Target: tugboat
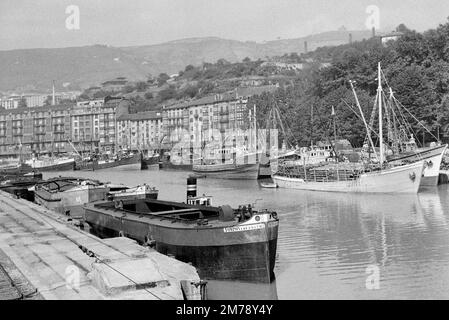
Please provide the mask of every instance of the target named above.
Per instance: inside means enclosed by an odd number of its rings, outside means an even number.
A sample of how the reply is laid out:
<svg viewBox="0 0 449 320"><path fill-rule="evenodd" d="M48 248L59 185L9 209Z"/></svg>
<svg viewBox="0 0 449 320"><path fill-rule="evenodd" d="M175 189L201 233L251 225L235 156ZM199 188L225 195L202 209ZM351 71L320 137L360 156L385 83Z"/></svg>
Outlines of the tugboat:
<svg viewBox="0 0 449 320"><path fill-rule="evenodd" d="M172 256L179 260L192 263L198 270L200 277L204 279L237 280L270 283L274 278L274 269L277 245L279 219L276 212L267 210L259 211L254 210L251 205L244 206L234 209L227 205L216 207L211 205L211 197L203 195L198 197L196 193L196 178L188 178L187 203L157 200L132 200L104 201L85 205L84 221L88 223L94 231L103 236L126 236L136 240L141 243L152 247L161 253Z"/></svg>

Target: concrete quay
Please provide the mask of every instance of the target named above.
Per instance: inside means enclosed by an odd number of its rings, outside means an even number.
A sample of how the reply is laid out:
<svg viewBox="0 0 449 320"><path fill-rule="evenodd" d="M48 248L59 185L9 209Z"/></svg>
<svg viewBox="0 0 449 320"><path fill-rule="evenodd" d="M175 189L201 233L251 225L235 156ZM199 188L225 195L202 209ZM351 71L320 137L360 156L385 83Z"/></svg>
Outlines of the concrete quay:
<svg viewBox="0 0 449 320"><path fill-rule="evenodd" d="M0 191L0 299L73 299L80 300L103 299L128 299L163 300L201 299L200 279L194 267L139 245L133 239L123 238L100 239L76 227L65 217L35 204Z"/></svg>

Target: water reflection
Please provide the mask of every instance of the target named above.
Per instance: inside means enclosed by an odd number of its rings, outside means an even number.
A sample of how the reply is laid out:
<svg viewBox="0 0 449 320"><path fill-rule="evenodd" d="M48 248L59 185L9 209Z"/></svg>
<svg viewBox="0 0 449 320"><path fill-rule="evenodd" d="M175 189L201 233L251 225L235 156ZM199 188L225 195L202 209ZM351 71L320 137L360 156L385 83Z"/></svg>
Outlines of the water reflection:
<svg viewBox="0 0 449 320"><path fill-rule="evenodd" d="M258 285L232 282L214 281L209 284L210 298L233 299L307 299L386 299L449 298L449 231L448 226L449 198L448 185L429 189L417 195L357 195L260 188L256 181L238 181L203 179L198 181L198 191L213 196L213 203L217 205L228 203L233 206L257 201L257 207L275 209L280 215L280 223L276 269L276 281L270 285ZM106 172L102 171L76 174L105 181L120 182L131 185L146 182L160 188L160 198L185 201L187 172L148 171L144 172L121 171L117 168ZM366 267L376 265L380 270L380 290L367 290L365 284L367 276Z"/></svg>

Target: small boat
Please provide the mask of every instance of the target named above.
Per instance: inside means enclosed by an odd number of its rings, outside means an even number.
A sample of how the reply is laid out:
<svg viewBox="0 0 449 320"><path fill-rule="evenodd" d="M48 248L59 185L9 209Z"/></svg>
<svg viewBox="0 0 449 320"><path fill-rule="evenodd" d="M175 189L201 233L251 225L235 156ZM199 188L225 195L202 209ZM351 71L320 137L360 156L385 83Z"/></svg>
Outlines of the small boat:
<svg viewBox="0 0 449 320"><path fill-rule="evenodd" d="M159 252L173 257L179 260L192 263L198 270L200 277L205 279L237 280L270 283L274 278L274 270L276 254L279 222L276 212L264 210L260 211L253 210L250 205L233 209L227 205L216 207L210 205L210 197L193 195L188 197L186 203L148 199L141 200L106 201L84 205L84 220L88 223L93 231L103 236L125 236L152 247Z"/></svg>
<svg viewBox="0 0 449 320"><path fill-rule="evenodd" d="M39 171L34 169L29 165L25 163L21 162L22 163L17 163L5 165L0 166L0 175L22 175L28 173L32 173L37 171Z"/></svg>
<svg viewBox="0 0 449 320"><path fill-rule="evenodd" d="M151 167L159 167L159 164L160 158L159 154L154 154L150 156L143 156L142 154L141 161L141 170L145 170L150 168Z"/></svg>
<svg viewBox="0 0 449 320"><path fill-rule="evenodd" d="M263 188L277 188L279 187L276 183L272 182L260 182L260 186Z"/></svg>
<svg viewBox="0 0 449 320"><path fill-rule="evenodd" d="M74 170L75 166L75 159L68 157L50 157L46 158L35 158L25 161L26 164L30 166L33 170L37 170L42 172L49 171L69 171Z"/></svg>
<svg viewBox="0 0 449 320"><path fill-rule="evenodd" d="M174 157L172 157L172 152L166 152L160 157L159 164L159 169L164 170L174 170L191 171L193 166L192 165L189 161L184 161L184 159L178 154L174 153Z"/></svg>
<svg viewBox="0 0 449 320"><path fill-rule="evenodd" d="M31 172L24 174L0 174L0 190L7 192L21 198L34 202L34 192L27 189L33 186L38 182L42 181L42 173L37 173Z"/></svg>
<svg viewBox="0 0 449 320"><path fill-rule="evenodd" d="M109 191L108 196L108 200L119 200L142 199L157 199L159 191L154 187L150 187L149 185L145 184L134 187L129 187L122 185L117 185L107 184Z"/></svg>
<svg viewBox="0 0 449 320"><path fill-rule="evenodd" d="M108 199L107 198L110 189L104 184L96 180L83 179L68 177L56 177L37 184L34 186L35 202L51 210L76 218L82 217L83 213L82 207L85 203L89 203L95 201Z"/></svg>

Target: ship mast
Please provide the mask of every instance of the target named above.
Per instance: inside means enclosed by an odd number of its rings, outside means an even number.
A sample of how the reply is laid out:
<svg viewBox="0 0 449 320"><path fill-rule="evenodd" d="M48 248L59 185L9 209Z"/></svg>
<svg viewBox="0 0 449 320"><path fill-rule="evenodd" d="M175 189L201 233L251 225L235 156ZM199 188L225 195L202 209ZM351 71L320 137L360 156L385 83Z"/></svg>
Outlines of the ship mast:
<svg viewBox="0 0 449 320"><path fill-rule="evenodd" d="M351 86L352 91L353 91L356 102L357 105L362 119L364 124L367 131L367 136L373 150L376 159L378 159L377 153L376 153L374 145L370 132L371 128L367 123L362 109L356 92L353 83L353 81L349 81Z"/></svg>
<svg viewBox="0 0 449 320"><path fill-rule="evenodd" d="M378 66L378 90L379 118L379 134L380 150L380 154L379 159L381 167L382 166L384 162L384 157L383 140L383 136L382 115L382 93L381 72L381 65L379 61Z"/></svg>

